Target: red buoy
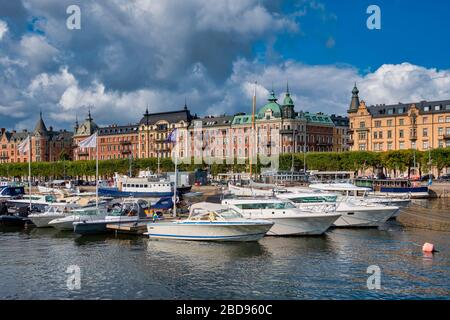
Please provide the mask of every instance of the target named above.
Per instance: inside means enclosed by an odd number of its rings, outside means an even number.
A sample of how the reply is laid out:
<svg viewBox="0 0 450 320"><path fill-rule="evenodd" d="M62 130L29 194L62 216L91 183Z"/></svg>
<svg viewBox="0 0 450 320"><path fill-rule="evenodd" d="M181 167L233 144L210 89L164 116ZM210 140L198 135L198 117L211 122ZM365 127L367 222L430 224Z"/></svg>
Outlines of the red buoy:
<svg viewBox="0 0 450 320"><path fill-rule="evenodd" d="M430 243L425 243L422 248L423 252L431 253L435 252L434 245Z"/></svg>

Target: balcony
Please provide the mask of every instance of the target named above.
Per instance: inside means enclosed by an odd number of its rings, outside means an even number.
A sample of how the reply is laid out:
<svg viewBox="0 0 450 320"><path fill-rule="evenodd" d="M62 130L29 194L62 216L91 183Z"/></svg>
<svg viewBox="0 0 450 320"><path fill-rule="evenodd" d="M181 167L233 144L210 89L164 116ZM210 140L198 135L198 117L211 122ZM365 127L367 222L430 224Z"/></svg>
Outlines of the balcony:
<svg viewBox="0 0 450 320"><path fill-rule="evenodd" d="M131 154L131 150L123 150L120 152L124 155L127 154Z"/></svg>
<svg viewBox="0 0 450 320"><path fill-rule="evenodd" d="M413 134L415 135L411 135L410 138L411 141L416 141L417 139L417 135Z"/></svg>
<svg viewBox="0 0 450 320"><path fill-rule="evenodd" d="M348 141L348 145L354 145L354 140L353 139L349 139Z"/></svg>
<svg viewBox="0 0 450 320"><path fill-rule="evenodd" d="M78 153L78 156L81 157L89 156L89 152L82 152Z"/></svg>
<svg viewBox="0 0 450 320"><path fill-rule="evenodd" d="M280 134L288 134L292 135L293 133L293 129L281 129L280 132Z"/></svg>
<svg viewBox="0 0 450 320"><path fill-rule="evenodd" d="M443 137L444 140L450 140L450 134L444 134Z"/></svg>
<svg viewBox="0 0 450 320"><path fill-rule="evenodd" d="M348 134L353 134L354 133L354 129L349 128L347 131Z"/></svg>
<svg viewBox="0 0 450 320"><path fill-rule="evenodd" d="M125 140L123 141L121 141L120 144L123 145L131 145L131 141Z"/></svg>

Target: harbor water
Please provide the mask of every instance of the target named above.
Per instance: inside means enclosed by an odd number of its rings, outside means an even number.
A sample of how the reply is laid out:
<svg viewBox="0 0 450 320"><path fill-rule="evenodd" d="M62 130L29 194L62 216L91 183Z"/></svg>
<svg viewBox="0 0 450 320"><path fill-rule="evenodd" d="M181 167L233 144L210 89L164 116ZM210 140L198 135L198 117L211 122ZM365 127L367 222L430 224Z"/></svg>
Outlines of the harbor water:
<svg viewBox="0 0 450 320"><path fill-rule="evenodd" d="M69 232L60 232L54 229L0 229L0 299L450 299L450 232L404 227L399 221L389 221L380 229L333 229L318 237L267 237L255 243L217 243L152 240L144 237L126 236L103 236L81 237ZM373 274L367 272L370 266L380 269L380 289L368 289L368 278ZM79 288L70 287L71 266L80 267ZM421 246L426 242L433 243L440 252L432 254L422 253ZM440 207L450 208L448 200L440 200ZM416 204L407 210L414 212Z"/></svg>

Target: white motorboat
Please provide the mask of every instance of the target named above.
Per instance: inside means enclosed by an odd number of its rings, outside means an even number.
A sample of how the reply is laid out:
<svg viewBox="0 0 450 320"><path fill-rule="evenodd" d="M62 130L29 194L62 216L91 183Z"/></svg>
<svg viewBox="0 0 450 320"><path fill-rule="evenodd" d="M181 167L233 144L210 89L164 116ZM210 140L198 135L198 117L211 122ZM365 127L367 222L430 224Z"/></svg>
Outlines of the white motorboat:
<svg viewBox="0 0 450 320"><path fill-rule="evenodd" d="M341 215L333 224L336 227L379 227L400 210L397 206L390 206L373 203L367 203L360 200L355 200L342 198L338 200L338 196L328 193L308 192L291 192L289 193L282 193L277 195L278 198L292 201L297 207L301 209L314 203L318 204L329 203L335 204L337 213Z"/></svg>
<svg viewBox="0 0 450 320"><path fill-rule="evenodd" d="M21 198L8 200L7 203L8 207L10 207L18 209L22 207L29 207L31 201L31 205L34 210L42 212L46 209L46 207L57 202L56 196L52 195L48 195L34 194L30 195L22 195Z"/></svg>
<svg viewBox="0 0 450 320"><path fill-rule="evenodd" d="M245 218L252 219L262 219L274 222L274 226L269 230L268 235L280 236L297 235L319 235L324 233L335 221L339 219L341 215L333 210L329 211L321 209L316 211L312 208L298 209L292 202L275 198L253 198L245 199L242 198L238 199L223 199L221 204L226 205L242 214Z"/></svg>
<svg viewBox="0 0 450 320"><path fill-rule="evenodd" d="M194 204L190 207L190 213L188 218L184 220L178 220L170 222L151 222L147 224L147 234L150 238L163 239L187 240L208 241L256 241L265 236L274 223L266 220L258 220L244 219L241 214L227 206L212 203L202 202Z"/></svg>
<svg viewBox="0 0 450 320"><path fill-rule="evenodd" d="M71 210L75 209L80 206L76 204L60 203L54 203L48 206L44 212L40 213L29 214L28 217L34 224L38 228L50 227L49 222L55 219L64 217L70 214Z"/></svg>
<svg viewBox="0 0 450 320"><path fill-rule="evenodd" d="M127 198L109 213L103 218L94 220L88 219L82 220L78 222L73 222L74 230L75 233L83 235L88 235L112 232L107 226L109 224L116 224L149 222L153 220L152 216L147 216L146 211L149 207L149 203L142 199Z"/></svg>
<svg viewBox="0 0 450 320"><path fill-rule="evenodd" d="M344 196L350 198L354 200L360 200L371 203L383 204L393 206L397 206L401 208L404 208L409 206L411 202L411 197L390 197L372 194L372 189L365 187L356 186L350 183L331 183L329 184L311 184L309 187L310 189L338 193Z"/></svg>
<svg viewBox="0 0 450 320"><path fill-rule="evenodd" d="M70 212L70 215L54 219L50 221L48 225L62 231L73 231L74 227L73 225L75 221L76 222L91 221L104 219L108 212L105 207L101 207L97 210L95 207L83 208L75 209Z"/></svg>
<svg viewBox="0 0 450 320"><path fill-rule="evenodd" d="M308 188L325 192L335 192L339 194L338 201L341 201L342 199L351 200L353 204L359 205L372 204L392 206L400 208L392 214L390 218L395 218L401 213L400 209L408 207L411 203L411 197L390 197L371 194L371 188L356 186L350 183L332 183L330 184L311 184Z"/></svg>

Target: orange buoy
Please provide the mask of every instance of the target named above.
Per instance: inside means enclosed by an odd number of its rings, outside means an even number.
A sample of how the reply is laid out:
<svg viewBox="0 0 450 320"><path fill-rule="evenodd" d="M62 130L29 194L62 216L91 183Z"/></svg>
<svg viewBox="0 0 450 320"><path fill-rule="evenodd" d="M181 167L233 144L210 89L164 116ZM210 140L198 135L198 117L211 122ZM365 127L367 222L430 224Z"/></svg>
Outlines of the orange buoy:
<svg viewBox="0 0 450 320"><path fill-rule="evenodd" d="M435 252L434 245L430 243L425 243L422 248L423 252L425 252L430 253Z"/></svg>

